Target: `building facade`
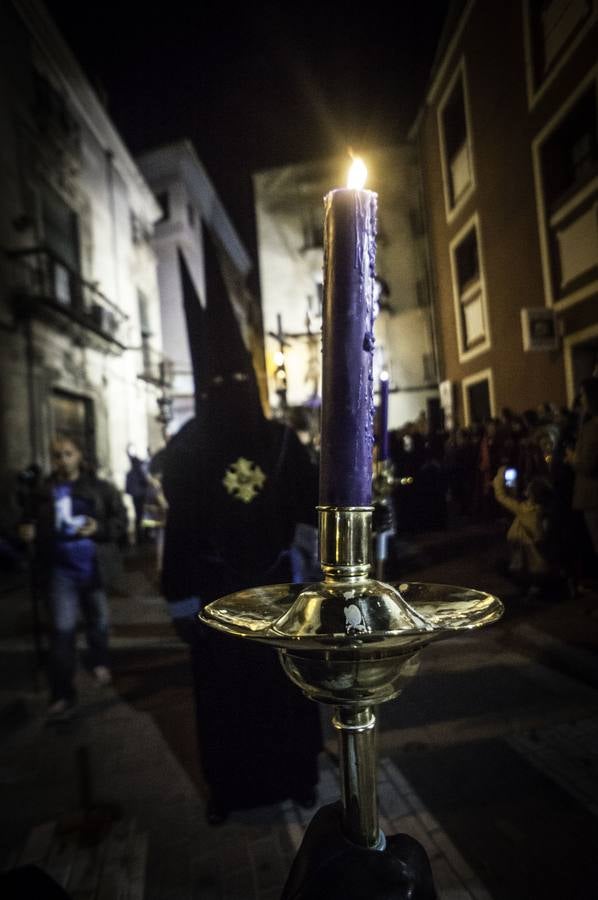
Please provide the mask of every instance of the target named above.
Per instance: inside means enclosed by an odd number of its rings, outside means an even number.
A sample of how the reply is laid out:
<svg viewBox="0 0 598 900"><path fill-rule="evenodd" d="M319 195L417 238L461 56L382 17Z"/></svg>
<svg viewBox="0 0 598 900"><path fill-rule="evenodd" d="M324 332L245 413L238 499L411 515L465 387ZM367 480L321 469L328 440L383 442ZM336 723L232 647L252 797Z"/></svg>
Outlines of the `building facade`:
<svg viewBox="0 0 598 900"><path fill-rule="evenodd" d="M434 287L433 293L439 346L442 403L449 422L467 424L499 414L503 406L520 412L546 401L562 405L573 403L580 379L592 373L598 362L598 16L596 0L512 0L498 6L490 0L472 0L452 4L423 106L412 131L420 155Z"/></svg>
<svg viewBox="0 0 598 900"><path fill-rule="evenodd" d="M151 368L161 353L161 329L156 261L150 242L153 221L159 217L160 208L101 104L41 3L30 0L15 0L0 6L3 52L0 61L0 242L1 256L0 279L0 471L4 488L10 490L17 472L33 462L48 468L51 435L62 433L77 439L91 463L122 488L129 462L126 449L132 444L141 456L162 444L157 401L159 394ZM151 331L153 363L143 351L143 333Z"/></svg>
<svg viewBox="0 0 598 900"><path fill-rule="evenodd" d="M280 168L254 174L254 182L260 279L270 404L281 412L281 406L310 408L317 404L320 393L321 319L323 293L323 254L324 196L334 187L344 186L350 162L349 157ZM419 417L437 397L437 375L435 342L431 315L420 185L414 147L402 146L389 148L374 148L363 154L368 170L367 188L378 192L378 230L376 264L379 312L376 320L375 383L384 368L390 374L389 428L396 428Z"/></svg>
<svg viewBox="0 0 598 900"><path fill-rule="evenodd" d="M251 351L262 389L265 385L260 307L246 286L252 263L210 180L191 143L185 140L150 150L138 158L138 165L153 190L161 208L161 217L156 223L152 243L157 257L161 315L161 328L164 352L172 364L170 394L172 402L172 419L170 427L174 433L194 412L194 383L183 297L183 278L187 278L194 293L194 301L205 308L207 289L205 273L206 228L219 251L217 261L245 341ZM184 277L182 270L183 265L187 269Z"/></svg>

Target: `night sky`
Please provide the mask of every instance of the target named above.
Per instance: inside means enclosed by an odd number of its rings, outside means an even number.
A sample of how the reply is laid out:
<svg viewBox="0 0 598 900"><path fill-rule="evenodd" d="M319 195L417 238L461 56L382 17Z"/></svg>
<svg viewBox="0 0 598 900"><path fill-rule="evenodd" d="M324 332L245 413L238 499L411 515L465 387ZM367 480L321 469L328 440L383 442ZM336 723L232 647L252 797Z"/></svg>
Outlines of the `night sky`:
<svg viewBox="0 0 598 900"><path fill-rule="evenodd" d="M251 173L271 167L344 153L349 145L367 155L367 147L391 145L405 137L418 111L449 0L394 3L364 3L360 18L355 4L296 3L283 10L278 4L252 3L237 11L232 4L211 2L151 4L124 3L120 5L48 0L47 8L93 84L105 95L110 115L131 151L137 153L168 141L190 138L252 257L256 259Z"/></svg>

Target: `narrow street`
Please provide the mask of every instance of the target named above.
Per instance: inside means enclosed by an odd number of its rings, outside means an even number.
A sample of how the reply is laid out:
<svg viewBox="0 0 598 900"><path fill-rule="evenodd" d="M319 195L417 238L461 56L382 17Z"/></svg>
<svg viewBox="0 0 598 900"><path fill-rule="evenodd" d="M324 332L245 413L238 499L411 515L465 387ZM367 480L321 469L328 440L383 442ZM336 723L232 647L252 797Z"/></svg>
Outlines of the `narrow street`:
<svg viewBox="0 0 598 900"><path fill-rule="evenodd" d="M513 597L512 587L494 573L500 541L482 543L466 535L457 555L453 535L434 535L433 551L400 565L400 580L464 584L489 590L505 599L506 611L500 624L425 648L419 672L399 699L379 709L379 788L383 827L389 833L404 831L419 839L428 850L441 899L592 898L598 878L598 639L597 596L589 592L569 602L524 605ZM204 792L199 769L187 653L172 631L162 599L156 593L151 559L130 558L122 590L112 599L114 686L98 691L85 671L80 671L81 709L78 718L64 730L44 727L45 694L34 690L26 592L3 595L0 653L6 674L2 694L3 747L0 765L5 800L0 817L0 841L6 866L42 853L40 825L66 821L82 809L120 821L137 848L144 847L145 876L137 894L149 900L278 898L291 861L312 813L290 803L235 814L220 828L210 828L204 822ZM334 740L327 710L322 710L328 753L322 755L319 803L332 802L338 795ZM54 855L48 867L64 876L65 862Z"/></svg>

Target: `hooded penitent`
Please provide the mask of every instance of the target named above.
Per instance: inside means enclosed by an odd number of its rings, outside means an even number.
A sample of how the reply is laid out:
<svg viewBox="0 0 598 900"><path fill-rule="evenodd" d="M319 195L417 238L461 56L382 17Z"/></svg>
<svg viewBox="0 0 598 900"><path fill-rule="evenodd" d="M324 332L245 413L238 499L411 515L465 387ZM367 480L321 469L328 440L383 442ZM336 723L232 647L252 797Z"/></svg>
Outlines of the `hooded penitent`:
<svg viewBox="0 0 598 900"><path fill-rule="evenodd" d="M202 324L204 329L192 351L196 383L197 413L195 426L189 428L187 438L202 474L200 515L213 548L209 557L223 567L217 581L226 574L227 583L241 581L246 585L263 580L266 572L276 565L281 552L290 545L297 520L315 522L315 502L311 490L315 483L315 473L311 464L305 469L303 453L295 454L297 437L289 430L265 418L260 402L257 381L250 354L245 345L223 276L219 246L206 230L204 237L205 273L207 299L206 310L197 315L198 303L192 303L190 278L182 269L189 297L186 303L190 335L196 335Z"/></svg>
<svg viewBox="0 0 598 900"><path fill-rule="evenodd" d="M220 248L208 232L204 234L207 307L202 311L183 257L179 258L196 388L196 416L171 439L165 451L163 483L169 506L164 553L163 590L172 608L191 609L191 599L202 604L234 591L262 584L292 580L294 554L290 551L296 524L316 522L317 472L295 434L277 422L268 421L263 414L251 358L245 346L222 272ZM274 802L289 796L305 796L317 781L317 756L322 744L318 710L287 680L273 651L194 625L191 642L194 665L194 683L203 772L215 806L223 810Z"/></svg>

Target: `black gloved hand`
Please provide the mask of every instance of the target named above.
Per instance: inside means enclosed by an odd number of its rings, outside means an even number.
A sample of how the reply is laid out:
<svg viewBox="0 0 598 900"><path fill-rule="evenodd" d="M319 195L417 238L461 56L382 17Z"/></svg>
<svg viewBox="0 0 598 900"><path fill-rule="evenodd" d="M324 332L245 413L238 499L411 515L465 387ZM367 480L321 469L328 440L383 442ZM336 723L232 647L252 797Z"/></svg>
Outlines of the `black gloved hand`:
<svg viewBox="0 0 598 900"><path fill-rule="evenodd" d="M200 622L196 615L172 619L172 624L177 635L183 642L191 646L206 639L206 630L207 626Z"/></svg>
<svg viewBox="0 0 598 900"><path fill-rule="evenodd" d="M374 533L391 532L395 531L393 510L390 501L373 500L372 529Z"/></svg>
<svg viewBox="0 0 598 900"><path fill-rule="evenodd" d="M27 897L36 898L36 900L72 900L72 895L64 890L61 885L37 865L28 864L14 868L0 874L0 894L4 900L22 900Z"/></svg>
<svg viewBox="0 0 598 900"><path fill-rule="evenodd" d="M311 821L293 864L280 900L377 900L437 900L430 864L426 852L419 842L408 835L398 834L387 838L387 845L384 851L368 850L350 842L342 833L342 805L338 802L321 808Z"/></svg>

